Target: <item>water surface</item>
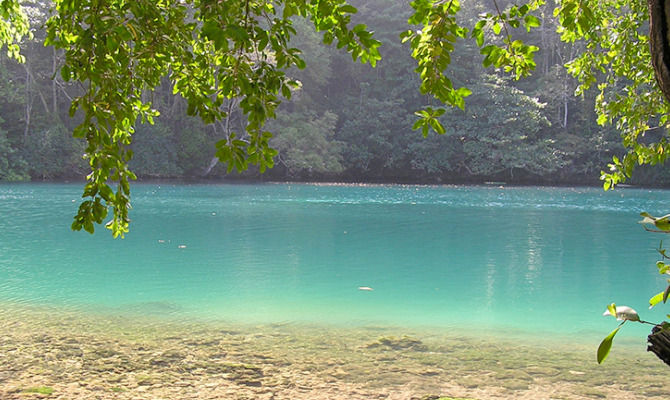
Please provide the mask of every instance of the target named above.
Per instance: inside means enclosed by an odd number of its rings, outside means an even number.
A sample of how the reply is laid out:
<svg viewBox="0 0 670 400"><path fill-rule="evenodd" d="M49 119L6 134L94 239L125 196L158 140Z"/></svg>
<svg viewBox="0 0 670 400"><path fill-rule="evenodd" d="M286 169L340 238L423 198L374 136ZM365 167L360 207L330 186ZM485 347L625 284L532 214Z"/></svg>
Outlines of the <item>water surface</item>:
<svg viewBox="0 0 670 400"><path fill-rule="evenodd" d="M596 341L616 326L615 320L601 317L606 305L613 301L636 308L646 320L662 320L664 310L647 310L647 298L663 289L664 281L654 267L661 235L646 232L636 223L642 210L659 216L668 212L667 191L626 188L607 193L595 188L546 188L431 186L367 186L276 184L254 185L173 185L135 184L132 189L131 232L122 240L115 240L101 226L94 236L68 229L79 202L81 186L64 184L4 184L0 190L0 302L35 306L46 305L99 313L125 313L194 320L235 321L249 323L300 323L348 326L399 326L558 337L576 341ZM629 325L618 340L643 343L647 328ZM374 291L358 290L364 285Z"/></svg>

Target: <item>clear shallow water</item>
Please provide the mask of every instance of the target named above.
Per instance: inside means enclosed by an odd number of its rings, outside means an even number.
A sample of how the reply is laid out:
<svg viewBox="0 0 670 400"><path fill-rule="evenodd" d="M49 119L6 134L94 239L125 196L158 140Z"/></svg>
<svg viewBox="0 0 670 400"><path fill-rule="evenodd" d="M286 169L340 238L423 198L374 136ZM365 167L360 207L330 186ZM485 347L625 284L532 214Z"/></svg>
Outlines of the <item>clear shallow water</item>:
<svg viewBox="0 0 670 400"><path fill-rule="evenodd" d="M269 323L300 322L323 324L368 324L481 330L491 332L556 334L574 339L601 337L615 327L617 322L600 316L610 301L634 307L648 320L662 320L664 310L647 311L646 300L663 288L664 280L654 271L660 235L647 233L636 223L642 210L658 215L668 212L667 191L624 189L606 193L599 189L417 186L240 185L133 185L132 231L122 240L114 240L103 227L94 236L68 230L80 195L81 185L0 185L0 302L57 306L104 313L136 313L179 318ZM645 334L648 328L630 325L618 337L635 338ZM357 290L361 286L373 287L374 291Z"/></svg>

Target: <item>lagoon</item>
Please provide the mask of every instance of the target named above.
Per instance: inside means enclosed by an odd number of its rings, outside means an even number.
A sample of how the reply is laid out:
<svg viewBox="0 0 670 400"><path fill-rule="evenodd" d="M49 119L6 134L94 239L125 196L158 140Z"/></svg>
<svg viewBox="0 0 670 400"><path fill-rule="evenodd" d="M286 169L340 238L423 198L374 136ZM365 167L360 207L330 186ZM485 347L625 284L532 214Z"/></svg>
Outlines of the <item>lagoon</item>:
<svg viewBox="0 0 670 400"><path fill-rule="evenodd" d="M135 329L206 331L233 327L240 332L281 332L278 337L305 337L313 358L316 344L329 337L346 348L397 351L403 350L439 353L445 343L468 343L464 349L481 348L481 363L490 363L487 351L515 354L525 344L574 355L575 371L556 381L581 378L587 358L592 364L598 341L616 326L614 319L601 317L606 305L613 301L636 308L645 320L663 320L664 310L647 310L647 298L663 289L664 281L654 268L662 235L645 232L637 223L641 211L661 216L667 212L669 191L626 188L608 192L595 188L551 188L492 186L331 185L313 184L203 185L134 184L132 191L131 230L123 240L116 240L101 226L95 235L68 230L80 198L80 184L7 184L0 186L0 299L5 327L15 323L18 342L40 328L56 336L69 329L64 320L93 332L104 326L128 326L123 335L142 337ZM665 367L644 351L647 327L628 324L616 338L611 364L632 359L641 364L639 376L665 372ZM478 392L484 381L460 375L450 393L497 399L491 391ZM519 398L541 383L512 376L515 385L503 389ZM643 399L670 394L653 382L651 388L639 389ZM611 390L606 381L597 381L610 398L635 398ZM461 354L459 365L475 370L476 362ZM411 339L392 343L378 338L406 336ZM441 363L435 362L431 368L439 372ZM341 344L358 337L360 343ZM577 391L577 398L590 395Z"/></svg>

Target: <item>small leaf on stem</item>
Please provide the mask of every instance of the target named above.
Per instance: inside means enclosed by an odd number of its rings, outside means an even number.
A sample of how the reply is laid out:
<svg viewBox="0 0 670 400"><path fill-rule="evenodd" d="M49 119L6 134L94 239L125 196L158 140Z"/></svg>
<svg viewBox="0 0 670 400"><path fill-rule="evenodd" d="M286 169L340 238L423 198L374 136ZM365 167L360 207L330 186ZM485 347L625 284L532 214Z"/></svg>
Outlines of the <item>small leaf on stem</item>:
<svg viewBox="0 0 670 400"><path fill-rule="evenodd" d="M614 330L607 336L603 340L599 346L597 352L597 362L600 364L606 359L611 349L613 339L625 321L624 321Z"/></svg>

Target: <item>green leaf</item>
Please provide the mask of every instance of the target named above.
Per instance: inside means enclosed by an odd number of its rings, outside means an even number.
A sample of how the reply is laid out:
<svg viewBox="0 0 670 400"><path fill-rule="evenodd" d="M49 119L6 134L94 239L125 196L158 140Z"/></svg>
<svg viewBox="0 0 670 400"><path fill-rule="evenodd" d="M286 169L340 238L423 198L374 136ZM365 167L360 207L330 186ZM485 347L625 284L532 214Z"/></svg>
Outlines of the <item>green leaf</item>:
<svg viewBox="0 0 670 400"><path fill-rule="evenodd" d="M666 231L670 231L670 219L667 215L663 217L659 218L654 221L654 225L660 230Z"/></svg>
<svg viewBox="0 0 670 400"><path fill-rule="evenodd" d="M204 37L208 39L213 41L216 49L227 49L227 41L225 33L220 27L218 23L210 20L205 22L202 27L202 32Z"/></svg>
<svg viewBox="0 0 670 400"><path fill-rule="evenodd" d="M294 60L294 63L298 69L304 69L306 66L306 64L304 60L298 57L297 56Z"/></svg>
<svg viewBox="0 0 670 400"><path fill-rule="evenodd" d="M457 94L462 97L467 97L471 95L472 93L473 92L469 89L464 87L460 87L462 88L457 89Z"/></svg>
<svg viewBox="0 0 670 400"><path fill-rule="evenodd" d="M487 22L486 19L480 19L475 25L473 29L474 30L479 30L483 29Z"/></svg>
<svg viewBox="0 0 670 400"><path fill-rule="evenodd" d="M478 47L481 47L483 45L484 41L484 35L482 31L479 31L475 34L473 31L473 36L475 37L476 41Z"/></svg>
<svg viewBox="0 0 670 400"><path fill-rule="evenodd" d="M346 13L353 14L357 13L358 10L353 6L348 4L346 4L339 7L340 14L341 13Z"/></svg>
<svg viewBox="0 0 670 400"><path fill-rule="evenodd" d="M535 27L539 27L541 24L541 22L539 18L533 15L529 14L524 17L524 24L529 32L531 28Z"/></svg>
<svg viewBox="0 0 670 400"><path fill-rule="evenodd" d="M437 133L441 135L445 133L445 129L440 122L436 119L430 119L430 125L433 129Z"/></svg>
<svg viewBox="0 0 670 400"><path fill-rule="evenodd" d="M498 35L501 33L501 29L502 29L501 25L497 22L493 24L492 29L495 34Z"/></svg>
<svg viewBox="0 0 670 400"><path fill-rule="evenodd" d="M616 311L616 307L615 303L611 303L611 304L607 306L607 310L609 311L612 316L616 318L617 313Z"/></svg>
<svg viewBox="0 0 670 400"><path fill-rule="evenodd" d="M65 81L69 81L71 74L70 68L66 65L63 65L60 72L61 74L62 79Z"/></svg>
<svg viewBox="0 0 670 400"><path fill-rule="evenodd" d="M85 231L91 234L95 233L94 232L94 227L93 223L89 220L88 219L84 221L83 226Z"/></svg>
<svg viewBox="0 0 670 400"><path fill-rule="evenodd" d="M367 27L365 24L358 24L352 28L352 31L355 33L360 33L366 31Z"/></svg>
<svg viewBox="0 0 670 400"><path fill-rule="evenodd" d="M649 299L650 308L654 307L656 305L662 301L663 301L664 292L661 292L654 296Z"/></svg>
<svg viewBox="0 0 670 400"><path fill-rule="evenodd" d="M118 49L119 45L118 41L116 39L113 35L109 35L106 39L106 46L108 51L113 53L114 52Z"/></svg>
<svg viewBox="0 0 670 400"><path fill-rule="evenodd" d="M597 361L600 365L608 356L612 346L612 342L614 337L617 333L621 327L623 323L609 334L606 336L600 344L597 351Z"/></svg>

